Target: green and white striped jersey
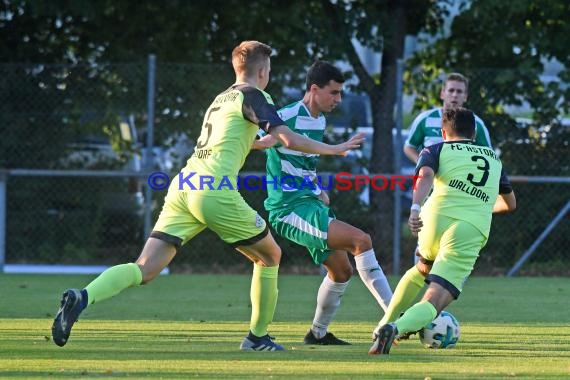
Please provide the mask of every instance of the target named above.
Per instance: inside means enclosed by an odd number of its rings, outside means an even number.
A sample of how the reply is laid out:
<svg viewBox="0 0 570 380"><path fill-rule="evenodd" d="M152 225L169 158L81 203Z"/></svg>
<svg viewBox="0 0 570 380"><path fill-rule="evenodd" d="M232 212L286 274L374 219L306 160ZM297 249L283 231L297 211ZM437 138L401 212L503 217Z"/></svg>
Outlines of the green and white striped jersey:
<svg viewBox="0 0 570 380"><path fill-rule="evenodd" d="M264 203L265 207L268 211L284 207L301 198L308 197L318 197L321 191L316 184L317 178L316 168L319 160L319 154L308 154L288 149L282 145L278 144L266 150L267 156L266 167L268 196ZM325 116L321 113L317 118L312 117L309 111L301 100L281 108L277 113L291 130L317 141L322 141L326 124Z"/></svg>
<svg viewBox="0 0 570 380"><path fill-rule="evenodd" d="M419 152L424 148L443 141L441 132L442 122L442 108L440 107L425 111L418 115L411 124L408 138L405 144L414 148ZM492 147L489 133L483 121L475 114L476 132L475 143L476 145Z"/></svg>

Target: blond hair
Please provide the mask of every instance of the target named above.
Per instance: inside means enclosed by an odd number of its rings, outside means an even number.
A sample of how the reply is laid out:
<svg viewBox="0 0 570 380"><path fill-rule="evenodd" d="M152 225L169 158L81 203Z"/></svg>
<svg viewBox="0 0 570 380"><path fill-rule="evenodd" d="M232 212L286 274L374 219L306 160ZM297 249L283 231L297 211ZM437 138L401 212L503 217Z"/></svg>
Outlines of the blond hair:
<svg viewBox="0 0 570 380"><path fill-rule="evenodd" d="M455 81L460 82L465 84L465 92L468 92L468 79L463 75L459 73L455 72L447 75L443 83L444 90L446 86L449 81Z"/></svg>
<svg viewBox="0 0 570 380"><path fill-rule="evenodd" d="M249 41L244 41L234 48L232 55L232 64L236 74L245 74L245 76L249 76L254 75L260 64L264 64L267 59L271 56L272 50L269 45L256 41L251 40Z"/></svg>

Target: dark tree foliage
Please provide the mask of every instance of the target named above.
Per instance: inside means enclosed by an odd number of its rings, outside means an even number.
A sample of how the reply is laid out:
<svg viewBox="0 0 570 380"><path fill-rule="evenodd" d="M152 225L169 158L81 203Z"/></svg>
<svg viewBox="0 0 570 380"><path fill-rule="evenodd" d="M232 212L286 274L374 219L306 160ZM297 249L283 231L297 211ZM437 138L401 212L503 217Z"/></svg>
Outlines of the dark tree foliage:
<svg viewBox="0 0 570 380"><path fill-rule="evenodd" d="M406 62L405 87L407 92L416 94L416 110L437 105L441 73L458 70L471 78L469 106L485 119L496 145L513 173L524 174L544 173L567 176L568 129L560 126L560 116L569 112L570 79L568 46L570 3L566 1L542 0L495 1L409 0L346 1L314 0L291 2L222 0L200 1L167 0L77 1L4 0L0 9L0 167L44 168L57 166L69 143L86 134L117 134L117 121L129 114L135 115L139 127L146 125L146 62L150 53L157 58L155 144L162 144L173 132L185 132L192 136L198 135L204 111L212 97L234 81L230 61L230 50L241 40L255 39L268 43L275 49L272 65L272 80L268 89L279 105L284 102L284 87L302 90L306 67L316 59L349 62L351 69L346 74L358 84L350 90L367 93L371 101L374 132L370 172L389 173L394 170L392 135L396 97L396 62L404 57L405 36L419 36L420 50ZM371 232L380 251L386 254L391 251L393 196L388 192L372 192L369 219L363 220L363 227ZM521 128L507 114L505 106L527 104L535 111L531 128ZM372 73L368 73L353 41L382 54L380 67ZM557 80L546 83L540 77L547 59L555 59L565 65ZM530 159L524 162L518 158L521 152ZM449 27L445 21L456 12Z"/></svg>

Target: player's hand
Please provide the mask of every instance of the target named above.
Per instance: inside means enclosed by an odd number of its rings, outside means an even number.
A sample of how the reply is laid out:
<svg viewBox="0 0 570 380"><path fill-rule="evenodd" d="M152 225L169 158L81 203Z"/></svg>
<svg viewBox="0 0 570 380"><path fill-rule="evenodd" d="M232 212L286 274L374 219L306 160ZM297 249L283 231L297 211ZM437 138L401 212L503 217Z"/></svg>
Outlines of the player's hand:
<svg viewBox="0 0 570 380"><path fill-rule="evenodd" d="M365 140L365 134L363 133L357 133L344 143L336 145L335 146L338 150L338 151L337 155L344 156L346 156L350 150L360 148L362 144Z"/></svg>
<svg viewBox="0 0 570 380"><path fill-rule="evenodd" d="M329 196L328 195L325 191L321 191L320 195L319 193L319 199L325 204L323 205L329 206L330 202Z"/></svg>
<svg viewBox="0 0 570 380"><path fill-rule="evenodd" d="M419 216L419 212L417 211L411 211L409 216L408 225L412 234L412 235L417 237L418 233L421 229L423 227L423 223Z"/></svg>

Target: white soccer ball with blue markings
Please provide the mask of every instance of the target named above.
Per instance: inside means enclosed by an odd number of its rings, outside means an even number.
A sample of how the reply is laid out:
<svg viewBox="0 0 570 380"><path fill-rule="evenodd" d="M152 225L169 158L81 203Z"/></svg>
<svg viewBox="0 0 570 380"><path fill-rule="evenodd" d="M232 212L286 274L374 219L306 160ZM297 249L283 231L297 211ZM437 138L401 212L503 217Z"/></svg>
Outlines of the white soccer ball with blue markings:
<svg viewBox="0 0 570 380"><path fill-rule="evenodd" d="M429 324L422 329L419 333L421 343L427 348L454 348L458 341L460 336L460 326L458 320L449 312L444 310Z"/></svg>

